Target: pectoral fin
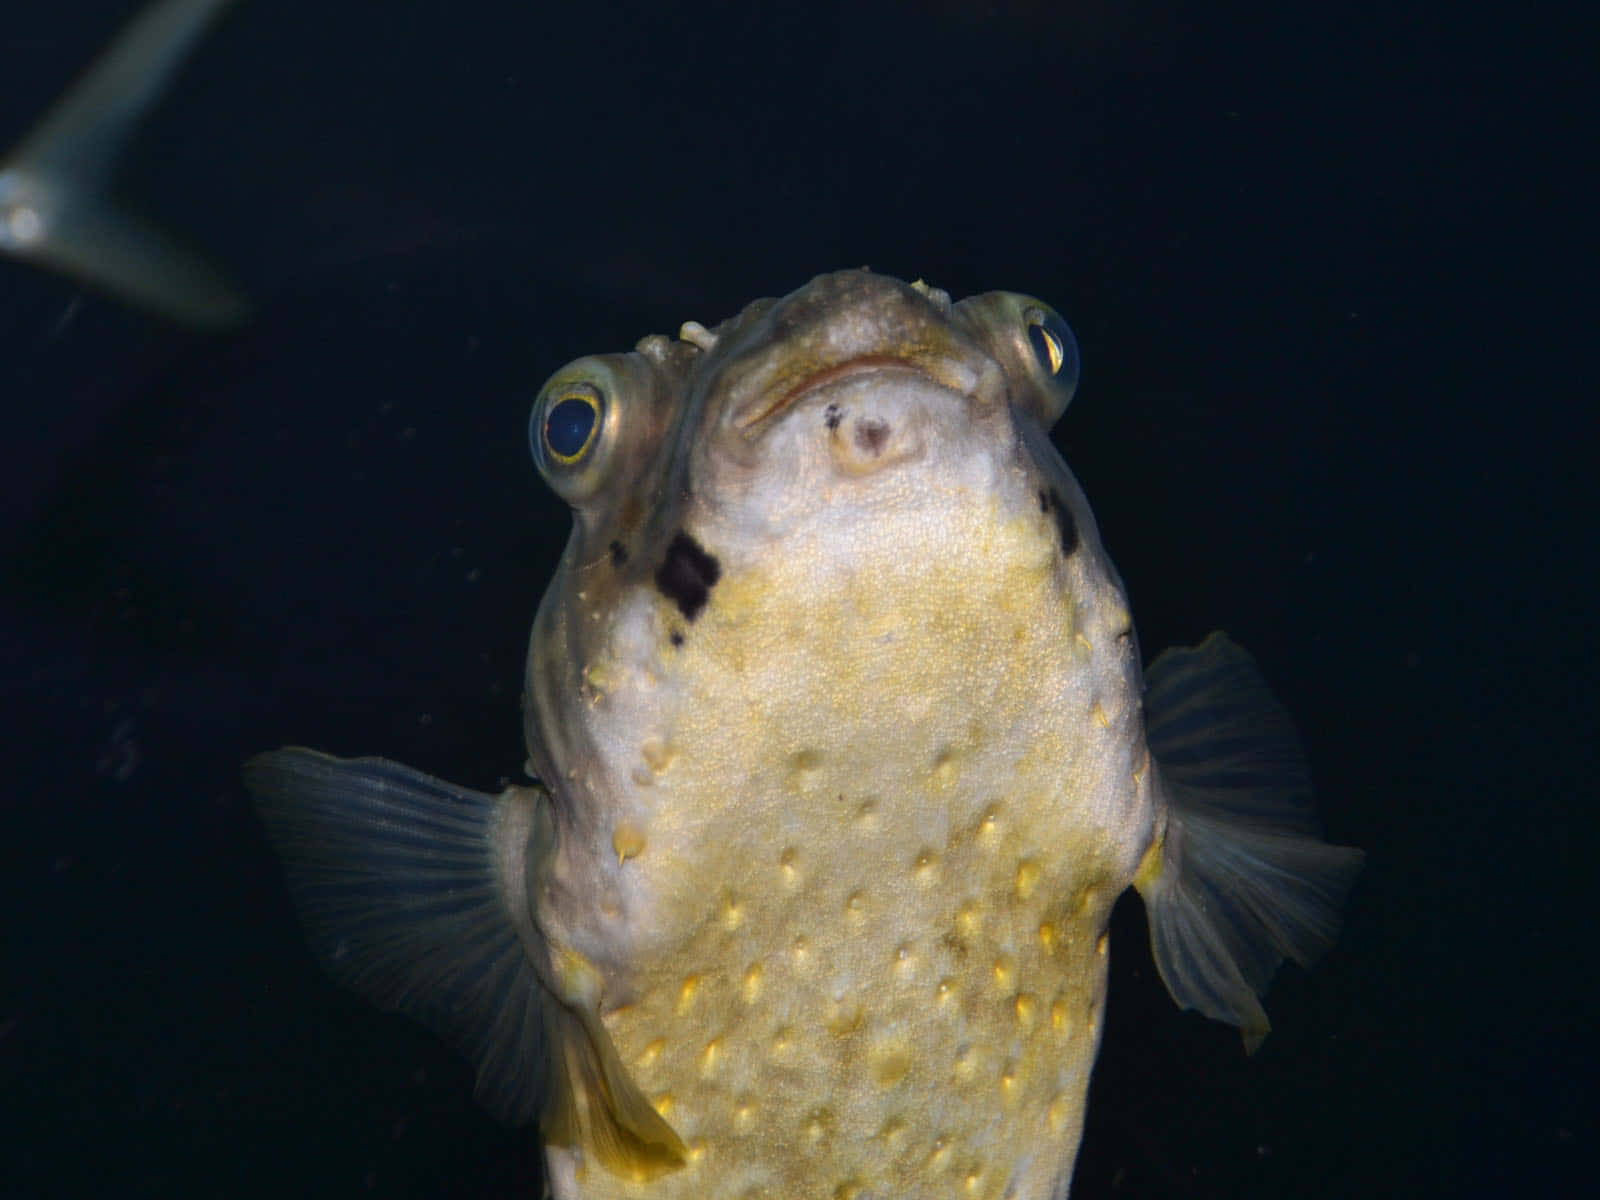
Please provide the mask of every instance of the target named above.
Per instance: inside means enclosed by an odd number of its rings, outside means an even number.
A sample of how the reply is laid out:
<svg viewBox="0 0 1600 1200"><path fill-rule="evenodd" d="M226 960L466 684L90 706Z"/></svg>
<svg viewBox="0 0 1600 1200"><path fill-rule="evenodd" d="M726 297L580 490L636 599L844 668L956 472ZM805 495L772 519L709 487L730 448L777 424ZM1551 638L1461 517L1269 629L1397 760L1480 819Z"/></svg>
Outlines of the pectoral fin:
<svg viewBox="0 0 1600 1200"><path fill-rule="evenodd" d="M1178 1005L1239 1026L1252 1053L1271 1028L1259 999L1285 957L1307 966L1327 951L1337 936L1343 902L1363 863L1361 850L1324 843L1316 821L1305 761L1289 718L1270 693L1253 659L1222 633L1213 633L1198 647L1168 649L1148 668L1145 701L1146 737L1157 771L1155 782L1167 815L1164 833L1147 856L1135 884L1146 904L1155 961L1166 986Z"/></svg>
<svg viewBox="0 0 1600 1200"><path fill-rule="evenodd" d="M286 870L290 890L313 950L333 978L386 1010L402 1012L428 1025L470 1058L477 1068L476 1099L496 1117L512 1125L539 1118L547 1141L578 1146L604 1166L626 1176L647 1177L682 1164L684 1146L630 1080L599 1018L600 977L577 956L544 942L528 908L527 867L544 861L551 841L547 794L537 788L509 788L497 796L470 791L382 759L343 760L294 747L261 755L247 762L243 775Z"/></svg>

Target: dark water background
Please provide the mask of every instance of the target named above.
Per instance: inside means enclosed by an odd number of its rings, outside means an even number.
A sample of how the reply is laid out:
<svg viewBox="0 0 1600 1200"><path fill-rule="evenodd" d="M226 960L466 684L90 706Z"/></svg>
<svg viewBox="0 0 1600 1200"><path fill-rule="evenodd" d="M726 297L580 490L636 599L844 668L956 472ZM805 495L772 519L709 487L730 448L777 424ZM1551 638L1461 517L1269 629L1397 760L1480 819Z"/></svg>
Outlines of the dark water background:
<svg viewBox="0 0 1600 1200"><path fill-rule="evenodd" d="M233 267L260 305L252 326L222 338L194 338L27 268L0 262L3 838L0 845L0 1195L524 1197L537 1194L538 1156L530 1134L500 1129L471 1106L471 1071L425 1032L331 988L303 949L278 873L237 778L246 755L288 741L392 757L484 789L517 772L523 639L568 524L527 459L523 424L535 386L560 363L696 319L708 324L826 269L862 264L964 293L1007 287L1051 299L1080 335L1085 383L1057 433L1129 586L1147 651L1224 626L1255 652L1302 727L1331 835L1370 852L1340 947L1312 973L1287 970L1267 1001L1277 1030L1252 1060L1231 1031L1172 1008L1153 973L1136 900L1117 910L1109 1011L1074 1197L1571 1195L1594 1142L1594 551L1592 367L1561 364L1560 345L1594 300L1562 226L1579 202L1548 168L1586 154L1561 124L1581 103L1575 31L1444 3L1322 6L1129 2L559 5L481 0L254 0L210 39L129 154L122 192ZM137 6L128 0L62 0L0 21L0 144L10 144Z"/></svg>

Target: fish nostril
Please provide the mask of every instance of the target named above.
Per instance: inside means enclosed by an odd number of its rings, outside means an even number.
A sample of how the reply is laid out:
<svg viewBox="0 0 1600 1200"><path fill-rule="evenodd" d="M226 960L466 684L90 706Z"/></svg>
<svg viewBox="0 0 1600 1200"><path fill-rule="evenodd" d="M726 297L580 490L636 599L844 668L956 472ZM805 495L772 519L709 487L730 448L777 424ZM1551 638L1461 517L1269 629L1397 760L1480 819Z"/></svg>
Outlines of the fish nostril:
<svg viewBox="0 0 1600 1200"><path fill-rule="evenodd" d="M888 442L892 430L887 422L872 418L862 418L854 424L854 440L857 447L865 454L874 458L880 455Z"/></svg>

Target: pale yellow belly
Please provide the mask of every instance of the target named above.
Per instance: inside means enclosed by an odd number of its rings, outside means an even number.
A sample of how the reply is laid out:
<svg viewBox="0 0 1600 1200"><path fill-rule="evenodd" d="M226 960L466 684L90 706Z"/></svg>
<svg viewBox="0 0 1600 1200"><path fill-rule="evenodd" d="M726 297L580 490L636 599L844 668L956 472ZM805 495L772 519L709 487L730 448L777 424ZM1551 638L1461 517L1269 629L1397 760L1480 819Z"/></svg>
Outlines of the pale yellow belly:
<svg viewBox="0 0 1600 1200"><path fill-rule="evenodd" d="M627 856L613 876L627 939L592 944L617 962L602 1017L630 1074L690 1148L686 1167L646 1184L620 1179L557 1148L550 1154L556 1196L562 1198L1049 1197L1071 1171L1103 1009L1108 913L1149 838L1148 781L1117 596L1057 561L1053 527L981 514L963 543L982 551L983 571L917 544L917 525L884 533L898 540L871 568L817 578L805 553L726 578L682 646L656 653L664 639L647 611L591 684L614 778L631 781L618 815L629 835L596 848Z"/></svg>
<svg viewBox="0 0 1600 1200"><path fill-rule="evenodd" d="M744 847L746 867L707 891L703 924L679 954L640 973L638 999L605 1021L637 1083L690 1147L686 1168L647 1184L628 1182L590 1165L576 1182L582 1197L1049 1197L1072 1167L1104 1003L1105 926L1113 896L1102 875L1040 845L1016 808L997 800L935 842L917 843L882 802L839 798L830 823L853 826L852 853L830 862L795 837ZM556 1155L557 1172L575 1164Z"/></svg>

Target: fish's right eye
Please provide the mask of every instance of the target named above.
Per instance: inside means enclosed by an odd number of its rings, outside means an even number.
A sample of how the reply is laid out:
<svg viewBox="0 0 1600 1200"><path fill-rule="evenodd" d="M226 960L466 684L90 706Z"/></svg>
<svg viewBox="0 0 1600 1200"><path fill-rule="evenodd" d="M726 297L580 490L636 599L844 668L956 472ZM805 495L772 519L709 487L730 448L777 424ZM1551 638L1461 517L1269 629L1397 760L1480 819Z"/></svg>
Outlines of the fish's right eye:
<svg viewBox="0 0 1600 1200"><path fill-rule="evenodd" d="M561 466L572 466L586 456L594 445L600 427L601 399L592 388L579 386L562 390L546 401L542 432L544 450Z"/></svg>
<svg viewBox="0 0 1600 1200"><path fill-rule="evenodd" d="M607 423L606 390L592 379L574 378L565 373L545 385L534 405L529 420L528 434L531 452L540 470L554 486L559 478L570 478L595 458Z"/></svg>
<svg viewBox="0 0 1600 1200"><path fill-rule="evenodd" d="M637 415L636 395L640 386L636 369L626 356L594 356L569 364L546 381L535 399L528 419L527 434L534 463L547 484L572 505L586 504L612 482L624 428L637 429L638 421L624 419L630 411Z"/></svg>

